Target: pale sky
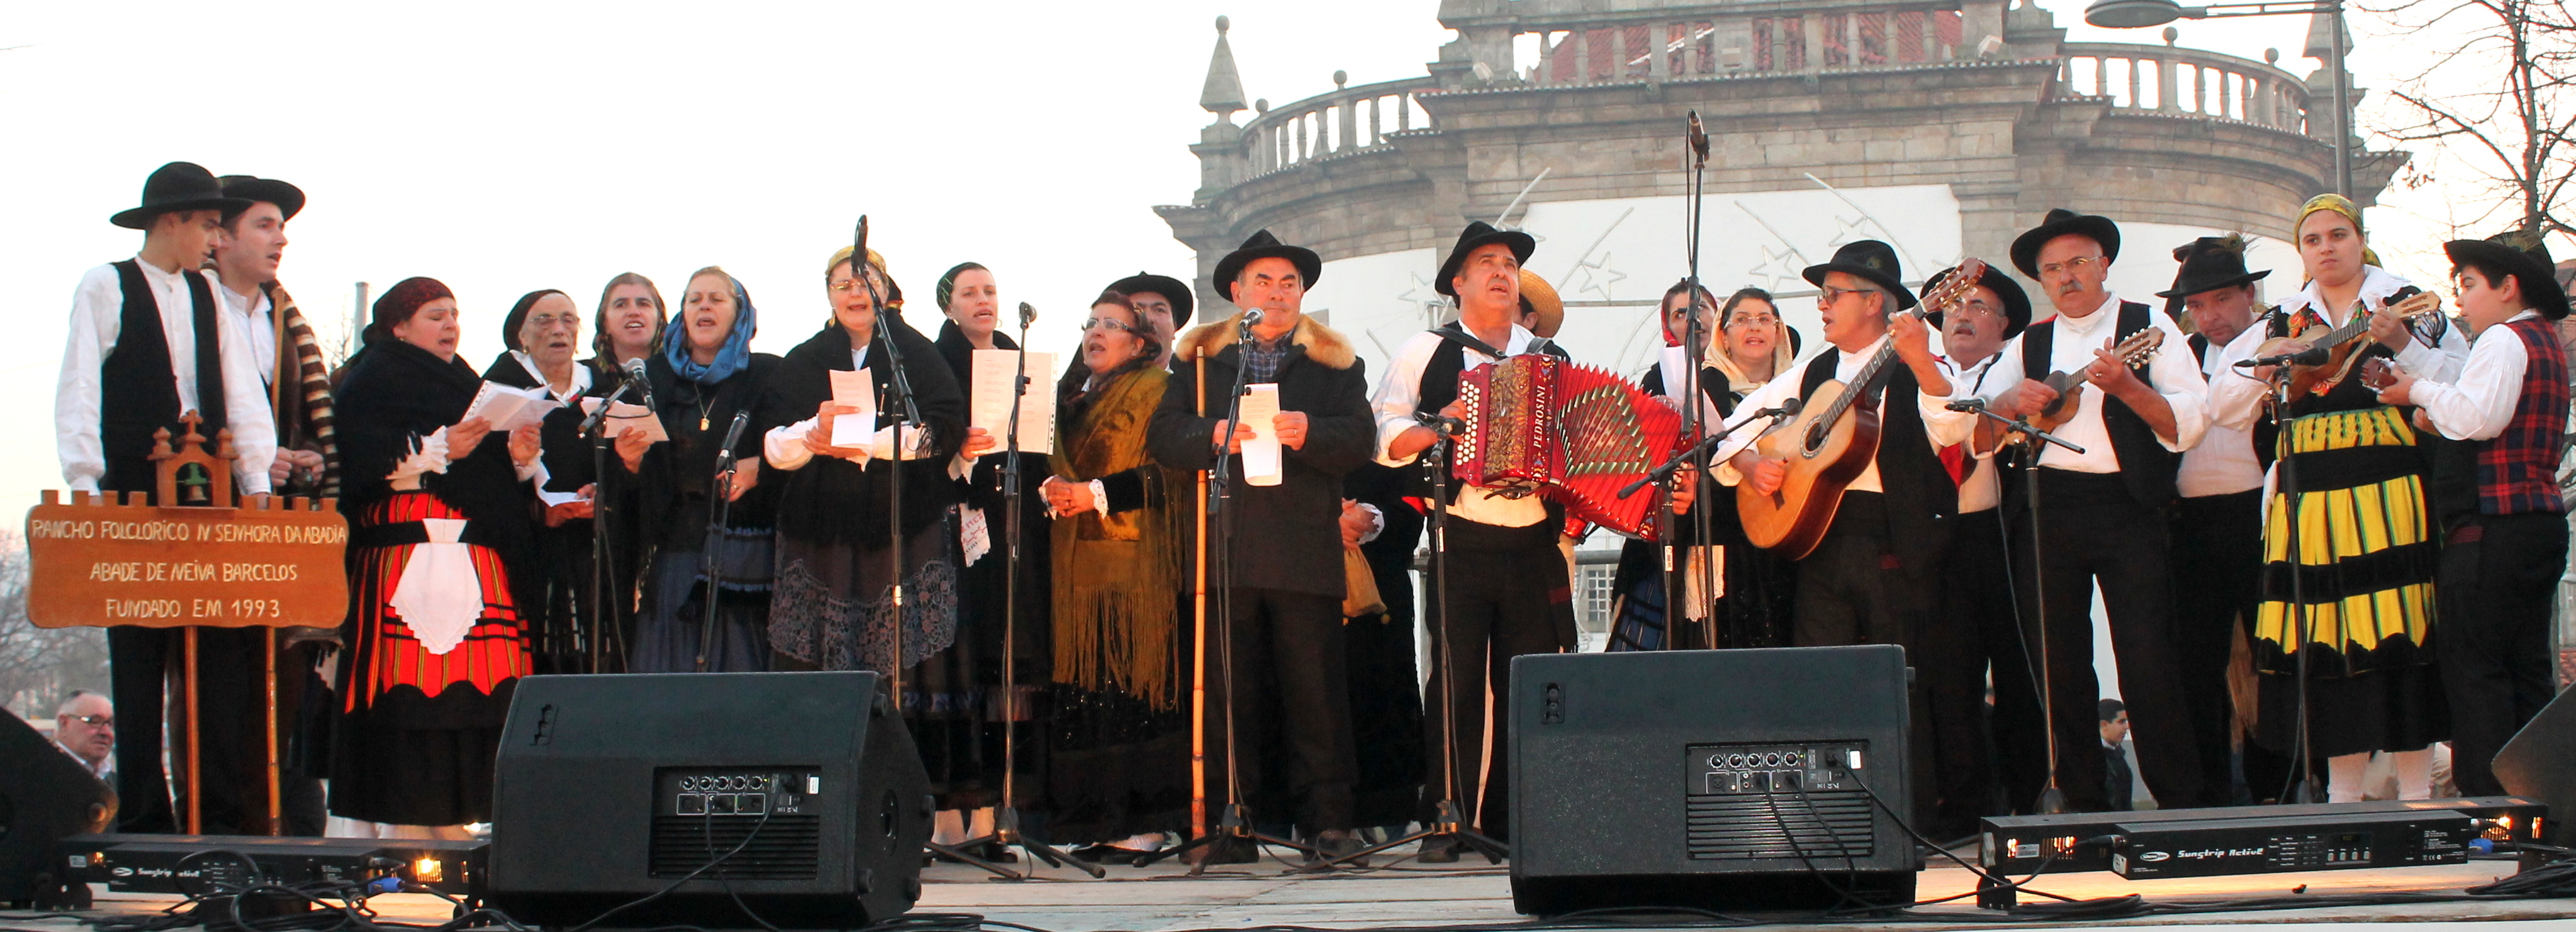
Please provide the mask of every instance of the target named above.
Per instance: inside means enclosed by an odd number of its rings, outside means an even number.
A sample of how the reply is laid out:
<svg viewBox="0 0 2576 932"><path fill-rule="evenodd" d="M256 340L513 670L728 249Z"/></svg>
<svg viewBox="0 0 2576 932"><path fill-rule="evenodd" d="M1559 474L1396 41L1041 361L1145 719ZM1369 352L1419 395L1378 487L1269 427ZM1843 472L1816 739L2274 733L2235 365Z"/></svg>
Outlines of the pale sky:
<svg viewBox="0 0 2576 932"><path fill-rule="evenodd" d="M948 265L971 259L994 268L1006 307L1025 299L1040 308L1037 348L1063 349L1100 287L1140 268L1187 279L1191 257L1149 207L1187 201L1199 174L1188 148L1211 117L1195 106L1222 12L1248 94L1281 105L1328 90L1337 68L1355 85L1418 75L1452 34L1435 21L1435 0L1053 3L451 3L432 6L292 2L212 4L131 0L121 3L16 3L1 30L0 71L1 162L19 190L0 229L0 267L20 294L16 352L0 361L0 389L21 401L0 411L0 509L14 514L61 481L50 412L72 289L85 268L133 255L142 237L106 221L136 203L144 176L168 160L287 180L308 192L280 276L330 345L346 331L355 281L381 289L412 274L437 277L459 292L467 332L462 355L479 368L500 351L499 320L522 292L558 287L587 310L614 273L642 271L674 298L689 270L721 264L744 281L761 315L757 349L783 353L826 319L819 266L867 212L878 248L910 293L914 326L935 329L931 284ZM2371 219L2375 243L2399 271L2436 274L2446 199L2440 186L2390 195ZM2259 59L2268 45L2303 76L2304 16L2180 24L2181 44ZM2156 30L2106 31L2082 26L2076 0L2044 0L2074 41L2158 42ZM2387 42L2358 20L2352 65L2364 84L2385 83Z"/></svg>

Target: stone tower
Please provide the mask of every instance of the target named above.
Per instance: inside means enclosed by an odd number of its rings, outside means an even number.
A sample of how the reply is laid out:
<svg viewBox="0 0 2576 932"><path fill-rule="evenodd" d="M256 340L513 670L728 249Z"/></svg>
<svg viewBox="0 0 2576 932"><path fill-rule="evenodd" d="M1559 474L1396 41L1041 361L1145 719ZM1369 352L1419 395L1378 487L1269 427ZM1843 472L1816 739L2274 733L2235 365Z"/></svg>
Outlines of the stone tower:
<svg viewBox="0 0 2576 932"><path fill-rule="evenodd" d="M1354 335L1378 370L1399 338L1441 314L1429 280L1459 227L1476 218L1524 228L1542 240L1528 266L1554 283L1570 304L1564 342L1578 359L1635 371L1660 344L1649 309L1685 271L1686 115L1697 112L1710 132L1699 274L1718 295L1748 284L1781 292L1783 311L1812 339L1815 311L1797 271L1854 238L1895 242L1910 282L1970 254L2006 267L2008 241L2056 205L2114 217L2130 246L2114 269L2113 287L2135 298L2166 286L2174 269L2165 249L2199 235L2236 229L2258 237L2255 264L2296 264L2284 240L2296 205L2331 186L2333 114L2322 70L2310 80L2261 61L2157 44L2069 43L2046 10L2001 0L1790 0L1760 4L1698 0L1442 0L1438 20L1458 34L1419 77L1333 90L1234 122L1245 101L1223 21L1200 105L1217 116L1193 147L1203 170L1190 204L1155 208L1198 257L1199 300L1218 302L1206 278L1216 259L1258 228L1318 250L1329 262L1307 305ZM2356 199L2367 205L2405 158L2403 153L2356 153Z"/></svg>

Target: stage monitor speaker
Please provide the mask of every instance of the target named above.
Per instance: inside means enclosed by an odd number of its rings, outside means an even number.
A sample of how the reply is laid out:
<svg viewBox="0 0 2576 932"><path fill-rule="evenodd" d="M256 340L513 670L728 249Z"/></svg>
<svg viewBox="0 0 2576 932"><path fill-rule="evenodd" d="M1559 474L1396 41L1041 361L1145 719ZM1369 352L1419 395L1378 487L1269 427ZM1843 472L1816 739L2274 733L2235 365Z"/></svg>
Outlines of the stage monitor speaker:
<svg viewBox="0 0 2576 932"><path fill-rule="evenodd" d="M1908 673L1901 647L1839 647L1531 655L1514 658L1510 685L1511 879L1517 909L1544 916L1588 908L1669 906L1724 910L1829 908L1840 904L1901 905L1912 901L1920 859L1900 820L1908 810Z"/></svg>
<svg viewBox="0 0 2576 932"><path fill-rule="evenodd" d="M668 926L750 927L743 906L771 924L809 928L858 928L908 911L920 895L919 870L932 814L929 780L911 738L871 672L535 676L520 681L507 720L496 767L489 887L495 904L523 923L570 926L669 887L669 894L609 922L620 927Z"/></svg>
<svg viewBox="0 0 2576 932"><path fill-rule="evenodd" d="M2576 842L2576 831L2561 827L2569 816L2576 816L2576 698L2576 689L2562 690L2510 739L2493 760L2492 771L2510 794L2539 801L2549 810L2540 832L2542 842L2564 846Z"/></svg>
<svg viewBox="0 0 2576 932"><path fill-rule="evenodd" d="M63 892L85 902L88 889L66 890L60 881L68 872L55 860L56 844L64 838L107 830L118 808L114 791L32 726L14 714L0 713L0 778L0 903L19 908L40 903L59 904Z"/></svg>

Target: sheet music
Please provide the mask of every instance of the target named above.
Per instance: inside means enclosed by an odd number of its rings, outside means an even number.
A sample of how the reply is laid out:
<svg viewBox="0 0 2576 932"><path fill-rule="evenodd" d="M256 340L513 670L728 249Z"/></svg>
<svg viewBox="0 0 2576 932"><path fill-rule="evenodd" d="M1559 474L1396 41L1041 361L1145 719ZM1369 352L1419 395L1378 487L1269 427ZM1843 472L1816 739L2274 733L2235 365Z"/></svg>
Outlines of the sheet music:
<svg viewBox="0 0 2576 932"><path fill-rule="evenodd" d="M670 439L656 414L643 406L624 402L612 402L604 422L606 435L612 440L631 432L639 432L645 435L649 443L659 443ZM603 399L596 397L582 397L579 407L585 417L595 413Z"/></svg>
<svg viewBox="0 0 2576 932"><path fill-rule="evenodd" d="M969 426L986 429L998 442L997 450L1009 447L1012 381L1019 376L1019 350L974 350L970 390L973 401ZM1018 450L1040 454L1053 453L1055 405L1043 387L1052 383L1058 354L1032 351L1027 355L1026 384L1018 396L1020 404Z"/></svg>
<svg viewBox="0 0 2576 932"><path fill-rule="evenodd" d="M507 433L521 426L540 422L547 413L562 406L541 389L520 389L485 380L481 385L467 413L466 418L482 417L494 432Z"/></svg>
<svg viewBox="0 0 2576 932"><path fill-rule="evenodd" d="M872 378L867 369L854 371L836 370L829 372L834 405L857 409L855 413L834 415L832 429L832 446L860 450L870 445L876 430L876 409Z"/></svg>
<svg viewBox="0 0 2576 932"><path fill-rule="evenodd" d="M1253 429L1255 437L1242 443L1241 458L1244 482L1255 486L1274 486L1283 482L1281 445L1273 422L1279 412L1278 387L1275 383L1250 384L1240 402L1240 422Z"/></svg>

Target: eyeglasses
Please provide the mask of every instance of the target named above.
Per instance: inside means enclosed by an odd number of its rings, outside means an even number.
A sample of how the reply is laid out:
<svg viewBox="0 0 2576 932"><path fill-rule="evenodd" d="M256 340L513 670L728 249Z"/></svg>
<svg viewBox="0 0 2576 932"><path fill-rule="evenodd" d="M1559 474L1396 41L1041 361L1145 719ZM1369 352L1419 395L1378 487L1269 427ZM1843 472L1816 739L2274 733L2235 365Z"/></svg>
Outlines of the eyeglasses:
<svg viewBox="0 0 2576 932"><path fill-rule="evenodd" d="M578 315L537 314L527 318L525 322L541 330L550 329L560 324L570 324L577 325L580 319Z"/></svg>
<svg viewBox="0 0 2576 932"><path fill-rule="evenodd" d="M1836 303L1841 296L1851 294L1863 294L1878 293L1876 289L1870 288L1848 289L1837 288L1832 286L1820 286L1818 300L1820 305Z"/></svg>
<svg viewBox="0 0 2576 932"><path fill-rule="evenodd" d="M1992 317L1999 317L2003 315L2001 310L1981 300L1970 300L1963 303L1956 308L1956 313L1962 316L1982 315Z"/></svg>
<svg viewBox="0 0 2576 932"><path fill-rule="evenodd" d="M857 290L862 290L866 287L856 278L845 280L838 280L829 283L828 290L837 293L847 293Z"/></svg>
<svg viewBox="0 0 2576 932"><path fill-rule="evenodd" d="M1764 314L1754 314L1752 315L1739 315L1729 320L1724 326L1731 328L1738 326L1770 327L1776 325L1781 321L1775 316Z"/></svg>
<svg viewBox="0 0 2576 932"><path fill-rule="evenodd" d="M101 715L69 716L64 717L95 727L109 727L113 725L113 715Z"/></svg>
<svg viewBox="0 0 2576 932"><path fill-rule="evenodd" d="M2108 261L2103 256L2083 256L2069 259L2059 263L2051 263L2040 266L2041 276L2053 276L2062 271L2075 271Z"/></svg>
<svg viewBox="0 0 2576 932"><path fill-rule="evenodd" d="M1093 317L1086 320L1081 329L1086 332L1096 329L1104 329L1117 332L1132 334L1137 332L1136 328L1129 324L1112 318Z"/></svg>

